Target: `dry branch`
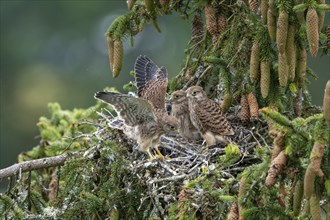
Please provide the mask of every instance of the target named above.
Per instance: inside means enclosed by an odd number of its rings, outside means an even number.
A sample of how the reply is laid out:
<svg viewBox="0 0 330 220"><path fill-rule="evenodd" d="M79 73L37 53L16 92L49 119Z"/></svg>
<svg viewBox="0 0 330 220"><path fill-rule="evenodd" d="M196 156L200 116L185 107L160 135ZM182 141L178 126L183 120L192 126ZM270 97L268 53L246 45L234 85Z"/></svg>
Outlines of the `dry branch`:
<svg viewBox="0 0 330 220"><path fill-rule="evenodd" d="M67 158L74 155L82 155L83 152L77 152L73 153L69 153L51 157L38 159L19 163L13 165L6 168L0 170L0 179L16 175L19 172L25 172L39 169L52 167L59 166L63 165Z"/></svg>

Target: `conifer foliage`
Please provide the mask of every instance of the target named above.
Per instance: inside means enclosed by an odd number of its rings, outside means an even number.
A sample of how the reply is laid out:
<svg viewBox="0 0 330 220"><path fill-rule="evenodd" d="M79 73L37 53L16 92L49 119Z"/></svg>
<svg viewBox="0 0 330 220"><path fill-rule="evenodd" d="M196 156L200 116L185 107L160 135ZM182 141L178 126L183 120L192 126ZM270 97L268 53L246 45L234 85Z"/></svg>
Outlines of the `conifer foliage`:
<svg viewBox="0 0 330 220"><path fill-rule="evenodd" d="M323 108L312 105L307 86L309 81L305 75L318 76L307 65L307 54L311 53L313 59L323 51L329 54L330 28L323 28L324 15L330 8L323 0L264 0L260 1L210 0L127 0L128 11L114 20L105 34L109 58L110 71L115 78L120 74L125 61L124 41L142 32L146 25L153 25L159 32L161 28L157 22L157 17L177 12L192 25L191 39L185 51L186 55L181 71L169 83L168 93L194 85L202 86L209 97L221 102L222 113L227 115L236 132L229 144L205 147L200 143L188 143L174 136L162 138L160 149L169 157L162 161L147 161L143 154L136 150L136 145L121 132L108 126L112 109L100 102L87 109L62 110L59 104L49 104L50 118L41 117L37 125L40 130L40 145L18 156L18 163L67 153L67 158L63 164L22 173L19 171L10 177L10 183L5 193L0 194L0 219L195 219L316 219L330 214L330 81L326 84ZM134 91L134 85L130 83L123 87Z"/></svg>

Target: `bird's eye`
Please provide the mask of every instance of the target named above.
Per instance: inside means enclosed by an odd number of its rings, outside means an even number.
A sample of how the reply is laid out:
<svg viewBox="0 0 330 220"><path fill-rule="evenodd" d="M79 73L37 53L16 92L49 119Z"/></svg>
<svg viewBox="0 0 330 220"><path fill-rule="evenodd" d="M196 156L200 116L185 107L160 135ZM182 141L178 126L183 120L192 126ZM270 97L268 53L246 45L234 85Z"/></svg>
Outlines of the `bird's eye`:
<svg viewBox="0 0 330 220"><path fill-rule="evenodd" d="M174 98L178 98L178 95L175 95Z"/></svg>
<svg viewBox="0 0 330 220"><path fill-rule="evenodd" d="M193 91L192 94L194 96L198 93L195 91Z"/></svg>
<svg viewBox="0 0 330 220"><path fill-rule="evenodd" d="M172 130L173 130L177 129L173 126L170 126L171 131Z"/></svg>

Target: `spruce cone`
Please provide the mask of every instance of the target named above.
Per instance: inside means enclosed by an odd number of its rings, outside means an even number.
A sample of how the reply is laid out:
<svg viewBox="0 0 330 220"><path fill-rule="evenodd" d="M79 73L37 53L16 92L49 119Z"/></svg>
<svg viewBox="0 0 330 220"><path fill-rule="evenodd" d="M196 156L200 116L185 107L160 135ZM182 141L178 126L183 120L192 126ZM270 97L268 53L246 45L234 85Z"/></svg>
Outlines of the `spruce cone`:
<svg viewBox="0 0 330 220"><path fill-rule="evenodd" d="M323 115L325 119L328 123L330 126L330 81L329 79L326 85L324 93L323 106Z"/></svg>
<svg viewBox="0 0 330 220"><path fill-rule="evenodd" d="M325 146L326 145L319 142L315 142L313 146L312 150L310 154L310 161L311 168L315 174L319 177L324 177L324 173L321 168L322 159L324 155Z"/></svg>
<svg viewBox="0 0 330 220"><path fill-rule="evenodd" d="M323 10L321 10L319 16L318 27L319 33L320 33L324 24L325 15L325 11ZM325 0L318 0L318 3L321 4L325 4Z"/></svg>
<svg viewBox="0 0 330 220"><path fill-rule="evenodd" d="M256 12L257 12L258 8L258 0L251 0L247 1L249 2L249 7L251 11Z"/></svg>
<svg viewBox="0 0 330 220"><path fill-rule="evenodd" d="M321 217L321 213L320 200L319 196L318 196L314 194L313 194L310 199L309 201L310 205L310 209L311 215L313 220L319 220L323 219Z"/></svg>
<svg viewBox="0 0 330 220"><path fill-rule="evenodd" d="M287 12L283 11L281 11L278 18L277 25L276 40L277 46L279 53L283 53L285 52L287 36L288 32L288 19L289 17Z"/></svg>
<svg viewBox="0 0 330 220"><path fill-rule="evenodd" d="M267 0L261 0L261 6L259 7L261 7L260 11L261 9L262 24L265 25L267 24L267 17L268 5Z"/></svg>
<svg viewBox="0 0 330 220"><path fill-rule="evenodd" d="M297 11L296 14L296 16L300 24L304 24L305 22L304 11ZM304 1L302 0L295 0L295 5L298 5L302 3Z"/></svg>
<svg viewBox="0 0 330 220"><path fill-rule="evenodd" d="M227 22L225 17L221 15L220 15L217 20L217 29L220 36L222 33L223 33L227 26Z"/></svg>
<svg viewBox="0 0 330 220"><path fill-rule="evenodd" d="M240 103L241 107L240 116L240 118L243 124L246 125L250 122L250 114L249 105L247 97L247 95L242 95Z"/></svg>
<svg viewBox="0 0 330 220"><path fill-rule="evenodd" d="M207 30L212 34L210 35L216 35L217 33L217 20L214 9L212 5L213 4L207 4L204 9L205 13L206 22L206 26Z"/></svg>
<svg viewBox="0 0 330 220"><path fill-rule="evenodd" d="M255 42L252 47L251 51L250 64L250 78L251 82L256 82L258 80L259 76L260 57L260 46L259 44Z"/></svg>
<svg viewBox="0 0 330 220"><path fill-rule="evenodd" d="M292 83L293 82L295 77L296 59L296 54L295 35L295 25L289 25L287 40L286 47L287 62L289 66L289 70L288 68L289 74L289 79Z"/></svg>
<svg viewBox="0 0 330 220"><path fill-rule="evenodd" d="M307 58L306 49L304 48L300 49L297 49L297 61L296 74L298 82L298 87L301 88L303 87L305 81L306 73L306 68Z"/></svg>
<svg viewBox="0 0 330 220"><path fill-rule="evenodd" d="M279 53L278 56L278 73L280 86L285 87L286 87L288 79L288 69L287 58L285 53Z"/></svg>
<svg viewBox="0 0 330 220"><path fill-rule="evenodd" d="M330 51L330 23L329 23L326 31L327 41L326 46L328 51L329 49Z"/></svg>
<svg viewBox="0 0 330 220"><path fill-rule="evenodd" d="M309 8L307 12L306 19L306 28L307 36L309 44L310 51L312 56L315 57L318 51L319 34L318 27L318 16L316 10L313 8Z"/></svg>
<svg viewBox="0 0 330 220"><path fill-rule="evenodd" d="M123 60L123 46L121 41L119 40L115 40L114 43L114 48L113 65L113 70L112 68L113 77L117 77L119 74L122 68Z"/></svg>
<svg viewBox="0 0 330 220"><path fill-rule="evenodd" d="M260 64L261 77L260 78L260 85L262 97L265 99L268 96L270 83L270 61L268 60L262 60Z"/></svg>
<svg viewBox="0 0 330 220"><path fill-rule="evenodd" d="M301 204L303 197L303 182L300 180L298 180L295 185L293 201L293 216L297 217L298 216L299 216L301 209Z"/></svg>
<svg viewBox="0 0 330 220"><path fill-rule="evenodd" d="M228 212L227 220L238 220L239 218L239 212L237 203L233 203L231 207L229 214Z"/></svg>
<svg viewBox="0 0 330 220"><path fill-rule="evenodd" d="M226 113L229 109L232 103L233 97L232 95L228 93L229 94L225 94L224 97L224 98L221 104L221 109L223 113Z"/></svg>
<svg viewBox="0 0 330 220"><path fill-rule="evenodd" d="M271 163L271 165L269 169L268 170L268 174L266 178L265 185L269 187L274 185L276 182L278 175L281 173L285 166L287 161L287 155L285 154L285 150L282 150L278 155Z"/></svg>
<svg viewBox="0 0 330 220"><path fill-rule="evenodd" d="M218 33L214 35L212 35L212 46L215 46L217 43L220 35Z"/></svg>
<svg viewBox="0 0 330 220"><path fill-rule="evenodd" d="M203 19L201 15L199 14L195 14L195 15L192 22L192 43L195 44L201 41L203 37L204 33L203 25Z"/></svg>
<svg viewBox="0 0 330 220"><path fill-rule="evenodd" d="M106 37L107 43L108 53L110 68L111 72L113 69L114 53L114 42L111 38L109 34L108 33Z"/></svg>
<svg viewBox="0 0 330 220"><path fill-rule="evenodd" d="M276 39L276 18L271 11L270 7L267 12L267 25L269 34L272 40L275 41Z"/></svg>
<svg viewBox="0 0 330 220"><path fill-rule="evenodd" d="M128 11L129 10L131 10L136 0L127 0Z"/></svg>
<svg viewBox="0 0 330 220"><path fill-rule="evenodd" d="M249 106L250 114L251 118L258 118L258 114L259 108L257 100L255 96L251 91L249 94L248 92L247 98Z"/></svg>
<svg viewBox="0 0 330 220"><path fill-rule="evenodd" d="M304 178L304 197L308 199L309 199L314 192L314 191L315 174L313 170L312 171L312 167L310 163L306 170Z"/></svg>

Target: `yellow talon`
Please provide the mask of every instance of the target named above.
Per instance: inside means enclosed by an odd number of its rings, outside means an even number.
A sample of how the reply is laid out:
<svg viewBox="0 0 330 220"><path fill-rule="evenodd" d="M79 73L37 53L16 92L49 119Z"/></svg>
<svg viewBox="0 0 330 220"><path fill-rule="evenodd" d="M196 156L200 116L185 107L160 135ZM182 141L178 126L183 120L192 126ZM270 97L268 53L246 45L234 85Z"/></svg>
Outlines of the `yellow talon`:
<svg viewBox="0 0 330 220"><path fill-rule="evenodd" d="M163 159L164 157L158 148L159 147L155 147L155 149L159 158Z"/></svg>
<svg viewBox="0 0 330 220"><path fill-rule="evenodd" d="M151 153L149 149L147 151L148 155L150 158L150 160L154 160L155 159L153 155Z"/></svg>

